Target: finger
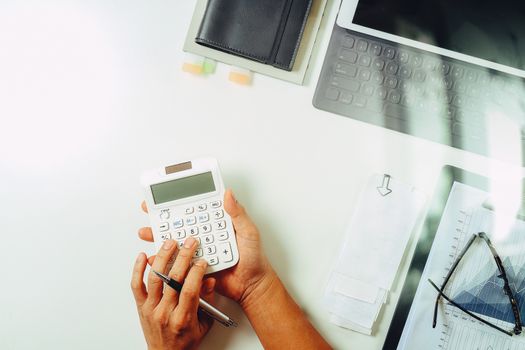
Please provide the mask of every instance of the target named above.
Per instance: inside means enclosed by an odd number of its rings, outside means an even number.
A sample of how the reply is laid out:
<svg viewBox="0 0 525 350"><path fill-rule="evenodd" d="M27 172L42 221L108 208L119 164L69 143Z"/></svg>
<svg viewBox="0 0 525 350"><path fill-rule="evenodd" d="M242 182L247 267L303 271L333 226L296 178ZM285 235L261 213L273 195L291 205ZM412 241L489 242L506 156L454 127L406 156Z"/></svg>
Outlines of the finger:
<svg viewBox="0 0 525 350"><path fill-rule="evenodd" d="M197 247L197 241L192 237L188 237L179 251L176 259L168 275L180 283L184 282L192 261L193 256ZM178 303L178 292L170 288L164 291L164 295L159 305L162 309L172 311Z"/></svg>
<svg viewBox="0 0 525 350"><path fill-rule="evenodd" d="M156 255L153 255L149 257L148 259L148 263L151 267L153 265Z"/></svg>
<svg viewBox="0 0 525 350"><path fill-rule="evenodd" d="M163 290L163 281L152 271L156 271L161 273L165 273L168 263L171 258L177 249L177 243L173 240L168 240L164 242L161 248L158 252L152 266L148 276L148 300L155 308L161 299Z"/></svg>
<svg viewBox="0 0 525 350"><path fill-rule="evenodd" d="M145 201L142 201L141 206L142 210L146 213L148 213L148 209Z"/></svg>
<svg viewBox="0 0 525 350"><path fill-rule="evenodd" d="M200 294L201 298L202 298L209 302L213 302L214 300L214 292L216 283L216 279L212 277L208 278L205 278L202 284Z"/></svg>
<svg viewBox="0 0 525 350"><path fill-rule="evenodd" d="M139 238L145 241L153 242L154 241L153 234L151 227L141 227L138 232Z"/></svg>
<svg viewBox="0 0 525 350"><path fill-rule="evenodd" d="M143 281L145 271L147 263L146 255L144 253L140 253L136 259L133 270L132 275L131 283L131 287L136 303L138 307L142 306L147 298L148 294L145 285Z"/></svg>
<svg viewBox="0 0 525 350"><path fill-rule="evenodd" d="M180 295L176 313L174 313L175 317L187 318L192 315L196 315L199 305L199 297L207 265L206 260L198 260L191 268L186 278Z"/></svg>
<svg viewBox="0 0 525 350"><path fill-rule="evenodd" d="M224 199L224 206L226 211L230 216L237 236L249 239L258 240L259 236L258 231L255 225L251 219L246 212L243 206L238 203L234 196L232 191L229 189L225 192Z"/></svg>

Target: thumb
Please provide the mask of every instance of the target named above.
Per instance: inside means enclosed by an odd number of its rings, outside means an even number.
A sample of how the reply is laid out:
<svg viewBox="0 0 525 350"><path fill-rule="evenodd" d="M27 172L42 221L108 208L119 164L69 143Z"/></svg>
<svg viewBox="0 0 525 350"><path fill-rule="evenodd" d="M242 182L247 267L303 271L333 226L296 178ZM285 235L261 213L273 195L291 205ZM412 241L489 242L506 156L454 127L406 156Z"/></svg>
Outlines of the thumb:
<svg viewBox="0 0 525 350"><path fill-rule="evenodd" d="M237 236L253 240L258 240L259 236L258 231L255 225L251 219L246 212L243 206L238 203L234 196L232 191L229 189L225 192L224 199L224 206L226 211L231 218L233 223L234 228Z"/></svg>

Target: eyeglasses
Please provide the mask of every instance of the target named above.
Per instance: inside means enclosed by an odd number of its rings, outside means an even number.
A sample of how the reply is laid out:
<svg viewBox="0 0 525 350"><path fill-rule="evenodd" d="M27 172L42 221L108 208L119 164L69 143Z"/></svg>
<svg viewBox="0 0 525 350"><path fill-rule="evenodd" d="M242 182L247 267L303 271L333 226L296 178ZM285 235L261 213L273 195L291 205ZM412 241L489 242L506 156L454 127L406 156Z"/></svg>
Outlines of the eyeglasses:
<svg viewBox="0 0 525 350"><path fill-rule="evenodd" d="M431 285L437 290L438 294L434 307L433 328L436 327L437 320L438 304L442 296L447 301L452 305L458 308L473 318L489 326L510 336L520 334L522 331L522 324L518 304L510 287L507 275L500 258L490 240L484 232L472 235L472 236L457 258L446 276L440 289L432 280L428 279ZM513 313L515 324L512 331L508 331L488 321L483 319L452 300L448 296L444 294L444 290L451 276L454 272L461 260L478 236L485 241L489 248L495 260L499 273L497 277L502 279L504 283L503 288L504 293L508 296Z"/></svg>

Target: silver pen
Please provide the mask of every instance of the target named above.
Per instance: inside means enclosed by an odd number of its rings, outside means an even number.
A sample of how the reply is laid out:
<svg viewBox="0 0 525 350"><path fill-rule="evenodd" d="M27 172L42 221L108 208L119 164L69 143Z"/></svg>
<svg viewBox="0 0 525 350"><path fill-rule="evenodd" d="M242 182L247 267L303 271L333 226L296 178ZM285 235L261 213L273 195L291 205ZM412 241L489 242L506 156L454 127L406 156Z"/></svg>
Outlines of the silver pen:
<svg viewBox="0 0 525 350"><path fill-rule="evenodd" d="M199 307L207 314L213 318L226 327L237 327L237 323L229 317L211 305L201 298L199 298ZM163 280L163 282L178 292L182 290L183 285L175 280L167 276L156 271L153 271L157 276Z"/></svg>

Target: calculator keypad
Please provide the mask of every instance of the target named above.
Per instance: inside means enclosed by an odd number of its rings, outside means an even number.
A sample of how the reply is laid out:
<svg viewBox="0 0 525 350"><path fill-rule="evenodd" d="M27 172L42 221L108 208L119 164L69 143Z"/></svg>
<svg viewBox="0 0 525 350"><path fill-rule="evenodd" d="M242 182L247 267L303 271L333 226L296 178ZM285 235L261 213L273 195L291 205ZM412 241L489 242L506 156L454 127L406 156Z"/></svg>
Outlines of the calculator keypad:
<svg viewBox="0 0 525 350"><path fill-rule="evenodd" d="M205 258L210 266L218 265L221 262L229 262L233 260L232 249L228 240L233 232L229 232L234 229L227 227L222 201L217 200L212 202L200 203L195 206L189 206L182 209L184 211L178 213L173 209L165 209L161 211L159 229L162 241L173 239L178 242L179 247L182 247L185 240L189 237L193 237L197 240L199 245L194 254L194 259Z"/></svg>

